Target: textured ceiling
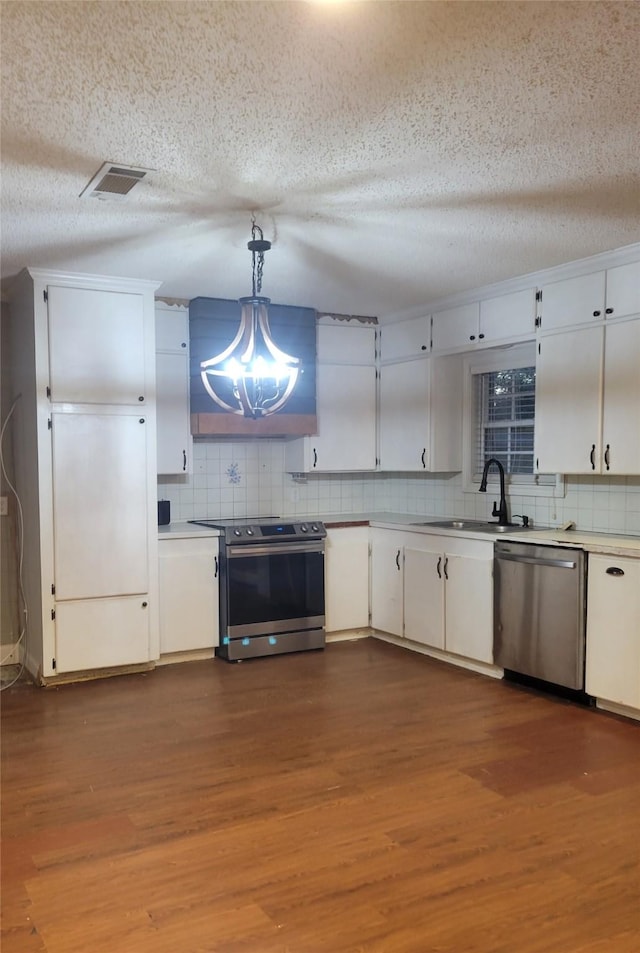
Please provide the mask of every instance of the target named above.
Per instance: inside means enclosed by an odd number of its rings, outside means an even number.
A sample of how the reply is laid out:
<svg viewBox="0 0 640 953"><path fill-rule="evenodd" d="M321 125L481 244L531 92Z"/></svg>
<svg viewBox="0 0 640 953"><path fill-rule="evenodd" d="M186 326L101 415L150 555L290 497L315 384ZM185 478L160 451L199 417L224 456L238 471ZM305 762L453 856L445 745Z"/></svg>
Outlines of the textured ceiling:
<svg viewBox="0 0 640 953"><path fill-rule="evenodd" d="M640 4L633 2L361 2L337 4L302 2L10 2L2 2L2 275L10 276L26 265L163 280L161 295L237 297L249 293L251 212L275 245L265 260L263 293L278 301L343 312L385 315L409 312L439 297L640 241ZM154 169L123 203L78 197L103 161Z"/></svg>

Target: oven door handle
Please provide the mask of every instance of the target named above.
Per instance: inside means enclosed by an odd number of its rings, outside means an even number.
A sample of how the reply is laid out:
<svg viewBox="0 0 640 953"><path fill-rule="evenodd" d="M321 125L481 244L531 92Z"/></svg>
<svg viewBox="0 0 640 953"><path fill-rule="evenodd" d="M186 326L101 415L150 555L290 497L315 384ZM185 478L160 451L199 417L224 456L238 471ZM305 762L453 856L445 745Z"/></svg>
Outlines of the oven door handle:
<svg viewBox="0 0 640 953"><path fill-rule="evenodd" d="M294 554L315 553L324 554L324 541L310 541L274 543L229 545L226 548L226 554L228 558L234 558L254 556L264 556L282 554Z"/></svg>

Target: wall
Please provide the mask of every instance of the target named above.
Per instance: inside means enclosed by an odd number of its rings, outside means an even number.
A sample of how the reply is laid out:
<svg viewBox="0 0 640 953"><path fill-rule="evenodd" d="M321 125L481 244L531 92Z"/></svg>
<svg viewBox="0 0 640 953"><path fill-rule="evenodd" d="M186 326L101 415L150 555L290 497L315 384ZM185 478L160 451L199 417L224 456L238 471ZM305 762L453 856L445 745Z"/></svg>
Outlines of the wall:
<svg viewBox="0 0 640 953"><path fill-rule="evenodd" d="M464 493L460 474L372 474L312 475L304 482L296 482L284 469L284 441L266 439L250 441L195 441L194 446L194 473L189 477L164 478L172 482L159 482L158 495L171 501L171 522L201 517L298 516L349 513L400 512L425 516L463 516L488 520L495 494ZM640 477L567 477L565 497L556 499L513 495L508 498L512 514L527 513L538 526L556 526L572 519L580 530L640 535Z"/></svg>
<svg viewBox="0 0 640 953"><path fill-rule="evenodd" d="M17 640L20 626L18 600L17 565L18 532L16 503L0 467L0 495L7 497L8 516L0 518L0 660L13 661L13 656L9 654L10 648ZM11 406L13 396L11 392L11 378L8 360L9 352L9 319L7 306L3 303L0 314L0 428L4 425ZM5 429L2 447L4 465L8 475L13 476L12 429L9 423Z"/></svg>

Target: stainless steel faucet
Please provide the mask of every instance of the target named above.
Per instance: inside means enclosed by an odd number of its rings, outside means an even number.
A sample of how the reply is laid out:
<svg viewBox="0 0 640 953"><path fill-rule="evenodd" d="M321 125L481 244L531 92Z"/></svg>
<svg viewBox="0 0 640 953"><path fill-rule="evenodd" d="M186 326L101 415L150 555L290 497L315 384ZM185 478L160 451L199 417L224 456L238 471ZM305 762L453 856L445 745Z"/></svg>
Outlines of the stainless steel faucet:
<svg viewBox="0 0 640 953"><path fill-rule="evenodd" d="M497 458L489 458L485 463L479 490L481 492L486 492L487 488L487 477L490 466L493 464L498 468L500 484L500 500L497 509L495 501L493 503L492 516L498 516L498 525L503 526L510 526L508 515L505 488L505 474L503 465Z"/></svg>

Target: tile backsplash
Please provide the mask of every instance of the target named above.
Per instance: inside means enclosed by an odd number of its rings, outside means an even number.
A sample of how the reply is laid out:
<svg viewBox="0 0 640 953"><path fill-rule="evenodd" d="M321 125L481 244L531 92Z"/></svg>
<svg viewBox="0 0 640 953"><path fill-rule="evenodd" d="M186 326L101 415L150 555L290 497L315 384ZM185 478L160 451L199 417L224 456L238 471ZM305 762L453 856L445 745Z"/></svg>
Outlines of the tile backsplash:
<svg viewBox="0 0 640 953"><path fill-rule="evenodd" d="M193 472L190 476L160 477L158 483L158 498L171 500L171 522L206 517L298 516L347 513L400 512L416 515L489 519L495 495L490 490L485 494L463 492L461 474L387 474L383 473L313 474L296 481L284 468L284 440L261 439L245 441L194 441ZM579 530L640 535L640 477L566 477L566 496L558 498L509 494L510 513L526 513L537 526L557 526L571 519Z"/></svg>

